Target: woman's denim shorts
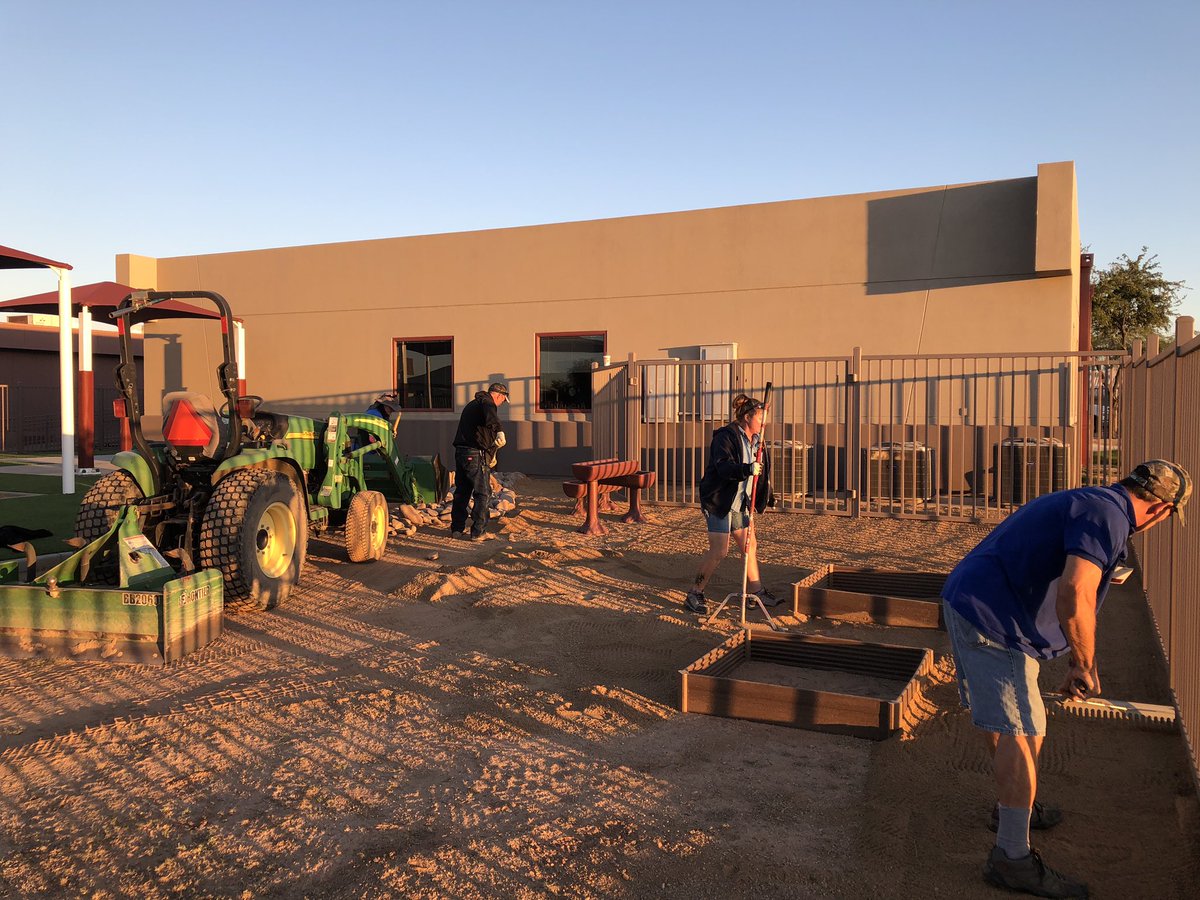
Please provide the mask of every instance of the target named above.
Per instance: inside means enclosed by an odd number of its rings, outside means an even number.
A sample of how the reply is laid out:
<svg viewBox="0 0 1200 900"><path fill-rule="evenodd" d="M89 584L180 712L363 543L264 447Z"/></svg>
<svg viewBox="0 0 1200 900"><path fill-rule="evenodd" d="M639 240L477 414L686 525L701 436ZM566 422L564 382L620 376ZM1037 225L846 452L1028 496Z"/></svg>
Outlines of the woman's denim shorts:
<svg viewBox="0 0 1200 900"><path fill-rule="evenodd" d="M956 666L960 696L963 706L970 710L973 723L980 729L1001 734L1019 736L1037 736L1046 734L1046 715L1038 684L1039 663L1018 649L1007 647L983 634L972 624L943 601L944 616Z"/></svg>
<svg viewBox="0 0 1200 900"><path fill-rule="evenodd" d="M702 509L707 525L708 533L724 534L745 529L747 525L747 519L745 513L738 509L731 509L730 513L723 517L713 515Z"/></svg>

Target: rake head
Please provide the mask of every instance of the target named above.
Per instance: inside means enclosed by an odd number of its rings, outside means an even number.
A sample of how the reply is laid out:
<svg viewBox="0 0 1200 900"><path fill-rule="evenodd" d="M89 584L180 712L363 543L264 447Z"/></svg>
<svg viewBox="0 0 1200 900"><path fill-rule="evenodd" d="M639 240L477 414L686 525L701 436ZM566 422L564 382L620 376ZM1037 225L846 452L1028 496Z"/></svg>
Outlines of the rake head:
<svg viewBox="0 0 1200 900"><path fill-rule="evenodd" d="M1177 728L1176 712L1173 707L1137 702L1108 700L1100 698L1081 700L1067 698L1059 694L1043 694L1047 712L1052 715L1065 715L1125 722L1153 729L1172 730Z"/></svg>

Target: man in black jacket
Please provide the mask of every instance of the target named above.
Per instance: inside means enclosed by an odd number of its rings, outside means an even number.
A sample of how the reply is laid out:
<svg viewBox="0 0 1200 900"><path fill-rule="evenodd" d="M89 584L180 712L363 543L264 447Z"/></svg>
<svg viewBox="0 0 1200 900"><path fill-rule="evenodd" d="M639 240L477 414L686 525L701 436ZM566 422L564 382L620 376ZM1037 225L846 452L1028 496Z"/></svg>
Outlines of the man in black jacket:
<svg viewBox="0 0 1200 900"><path fill-rule="evenodd" d="M508 400L509 391L505 384L496 382L489 385L488 390L477 392L473 400L464 407L454 440L456 471L451 517L452 537L467 538L466 529L469 505L473 504L471 511L472 524L469 539L475 541L483 540L489 512L491 467L497 450L505 444L505 437L496 411Z"/></svg>

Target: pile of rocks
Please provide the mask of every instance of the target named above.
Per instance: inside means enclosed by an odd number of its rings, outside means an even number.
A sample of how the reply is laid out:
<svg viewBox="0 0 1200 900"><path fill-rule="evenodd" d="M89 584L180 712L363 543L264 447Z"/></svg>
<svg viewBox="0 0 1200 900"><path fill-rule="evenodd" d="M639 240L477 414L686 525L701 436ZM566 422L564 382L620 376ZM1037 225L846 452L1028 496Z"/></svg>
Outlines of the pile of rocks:
<svg viewBox="0 0 1200 900"><path fill-rule="evenodd" d="M428 526L448 528L450 524L455 473L451 472L448 490L440 503L395 504L391 506L392 530L410 535L414 534L418 526ZM524 476L519 473L496 473L491 476L491 498L489 506L489 518L495 519L516 508L516 494L512 486Z"/></svg>

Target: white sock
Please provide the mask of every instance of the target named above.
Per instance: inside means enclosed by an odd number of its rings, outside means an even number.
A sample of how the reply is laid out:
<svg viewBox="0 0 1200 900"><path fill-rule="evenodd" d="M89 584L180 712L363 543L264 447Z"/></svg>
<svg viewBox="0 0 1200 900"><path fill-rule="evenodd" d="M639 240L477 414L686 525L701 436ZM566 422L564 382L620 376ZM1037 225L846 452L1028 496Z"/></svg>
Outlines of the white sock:
<svg viewBox="0 0 1200 900"><path fill-rule="evenodd" d="M1032 807L1018 808L1007 807L998 803L999 820L996 843L1011 860L1028 856L1031 851L1029 836L1029 828L1032 812Z"/></svg>

